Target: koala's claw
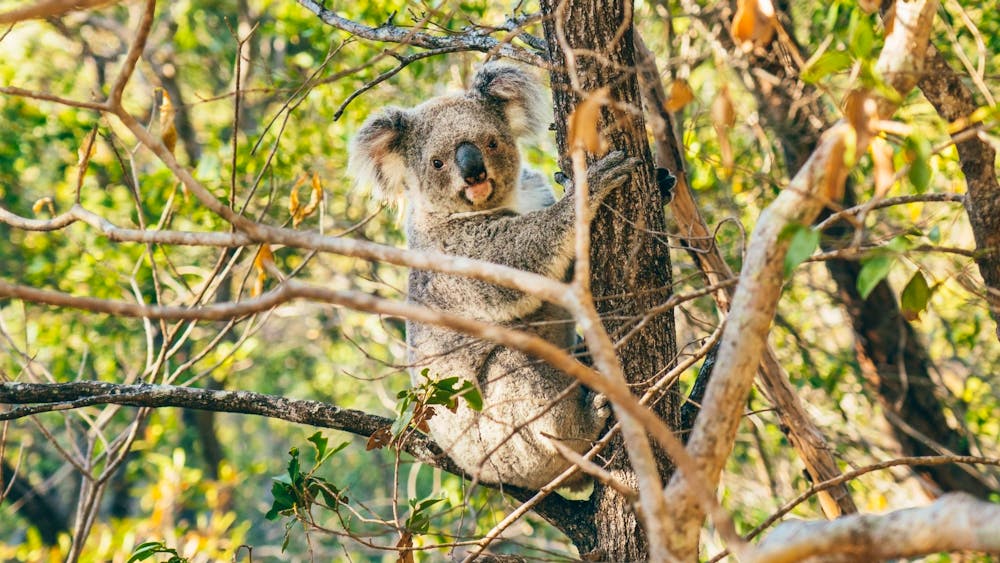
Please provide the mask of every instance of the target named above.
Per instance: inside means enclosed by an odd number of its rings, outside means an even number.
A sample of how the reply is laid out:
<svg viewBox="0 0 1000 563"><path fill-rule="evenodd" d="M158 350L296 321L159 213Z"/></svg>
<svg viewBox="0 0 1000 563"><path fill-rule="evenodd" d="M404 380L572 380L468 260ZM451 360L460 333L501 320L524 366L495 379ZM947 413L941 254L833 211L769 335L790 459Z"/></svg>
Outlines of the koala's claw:
<svg viewBox="0 0 1000 563"><path fill-rule="evenodd" d="M590 186L592 205L599 205L609 193L625 184L634 170L641 164L641 160L633 157L626 158L624 151L613 151L592 166L588 175L588 182Z"/></svg>
<svg viewBox="0 0 1000 563"><path fill-rule="evenodd" d="M554 180L559 184L566 190L571 190L573 185L572 179L568 175L561 171L554 172Z"/></svg>
<svg viewBox="0 0 1000 563"><path fill-rule="evenodd" d="M611 405L609 401L605 395L600 393L594 393L591 399L591 403L594 410L595 419L597 420L599 424L603 425L612 414Z"/></svg>

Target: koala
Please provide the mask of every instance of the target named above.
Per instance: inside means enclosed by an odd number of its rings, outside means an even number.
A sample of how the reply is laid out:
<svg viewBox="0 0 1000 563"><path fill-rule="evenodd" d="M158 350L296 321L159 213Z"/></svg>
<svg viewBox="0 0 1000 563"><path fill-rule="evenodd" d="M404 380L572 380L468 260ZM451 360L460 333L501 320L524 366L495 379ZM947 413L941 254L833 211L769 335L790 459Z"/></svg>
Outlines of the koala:
<svg viewBox="0 0 1000 563"><path fill-rule="evenodd" d="M574 205L571 196L556 200L552 187L539 173L522 167L517 140L542 130L546 124L542 89L528 73L510 64L488 63L477 72L467 92L434 98L410 109L389 107L368 119L353 138L348 166L360 183L368 183L383 195L402 195L405 202L405 231L409 249L435 251L488 261L563 280L568 279L574 256ZM461 401L456 413L440 408L428 422L433 437L453 461L471 476L483 482L538 489L569 467L549 442L555 439L579 452L587 451L604 427L610 411L606 401L547 364L518 351L440 327L408 322L406 336L411 377L419 384L424 367L435 377L457 376L478 386L484 405L479 413ZM465 277L415 270L409 274L408 301L437 310L530 332L568 350L576 344L575 325L567 311L524 293ZM607 194L626 182L637 161L617 151L589 168L590 205L598 206Z"/></svg>

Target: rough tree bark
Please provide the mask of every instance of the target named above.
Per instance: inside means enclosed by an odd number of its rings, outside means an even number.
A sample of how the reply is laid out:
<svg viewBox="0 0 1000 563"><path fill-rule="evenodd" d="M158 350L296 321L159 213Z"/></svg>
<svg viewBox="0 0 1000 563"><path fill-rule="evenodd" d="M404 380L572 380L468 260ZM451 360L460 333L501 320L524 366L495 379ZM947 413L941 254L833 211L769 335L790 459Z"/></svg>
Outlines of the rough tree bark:
<svg viewBox="0 0 1000 563"><path fill-rule="evenodd" d="M989 142L977 135L968 136L968 129L979 127L981 123L971 123L964 129L955 133L957 150L968 190L965 203L979 254L975 260L986 283L986 297L994 318L997 322L996 335L1000 340L1000 186L998 182L995 162L996 152ZM943 57L936 49L930 48L928 55L928 71L921 76L918 86L940 115L949 122L969 117L978 107L971 91Z"/></svg>
<svg viewBox="0 0 1000 563"><path fill-rule="evenodd" d="M856 289L862 265L855 260L833 259L824 262L834 282L855 334L856 352L862 375L875 393L879 404L886 413L902 453L908 456L932 455L943 452L927 443L933 442L958 455L969 455L968 443L961 431L949 425L931 373L932 362L916 330L902 315L894 293L886 280L882 280L865 300ZM763 72L748 72L747 77L754 85L752 93L768 127L778 133L777 138L789 175L794 174L818 144L822 132L831 122L818 90L798 79L798 70L790 59L787 46L776 37L768 45L747 54L751 67ZM964 491L985 499L992 490L970 471L956 464L922 468L918 473L934 491ZM851 241L854 232L848 223L842 221L831 226L823 243L825 249L833 248L838 240ZM779 17L787 29L794 29L787 3L778 3ZM853 206L855 199L849 181L845 191L844 207ZM728 20L727 11L716 11L722 24ZM820 216L819 221L831 215L828 208ZM732 47L732 39L724 34L723 39ZM922 76L937 76L933 71ZM796 43L794 49L802 51Z"/></svg>
<svg viewBox="0 0 1000 563"><path fill-rule="evenodd" d="M592 272L592 291L601 315L613 314L618 319L632 318L669 297L672 284L668 248L649 233L664 230L663 202L654 180L651 156L641 112L605 111L601 120L613 148L641 158L646 165L635 172L631 183L608 198L593 223ZM636 75L630 2L620 0L604 2L542 0L542 12L553 16L544 22L549 57L554 69L551 74L557 137L564 170L568 170L567 118L586 93L608 85L612 99L637 110L642 108ZM577 545L580 550L603 560L641 560L647 557L647 540L629 502L611 488L599 487L586 507L586 517L594 520L597 533L591 545ZM664 314L651 320L618 351L628 381L639 392L672 363L675 353L673 314ZM612 458L609 470L622 482L636 484L620 441L608 447L604 456ZM678 410L676 396L667 392L655 402L654 410L673 428L678 428ZM574 51L580 91L573 90L559 31ZM658 462L664 478L672 469L666 456L658 451ZM622 334L623 321L605 322L610 335Z"/></svg>

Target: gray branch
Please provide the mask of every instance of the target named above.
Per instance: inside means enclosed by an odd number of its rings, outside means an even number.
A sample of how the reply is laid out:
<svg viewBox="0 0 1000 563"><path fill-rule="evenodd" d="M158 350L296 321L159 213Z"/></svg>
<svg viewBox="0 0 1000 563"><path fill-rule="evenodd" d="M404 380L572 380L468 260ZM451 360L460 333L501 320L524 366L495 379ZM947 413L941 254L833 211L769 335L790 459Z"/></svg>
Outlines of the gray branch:
<svg viewBox="0 0 1000 563"><path fill-rule="evenodd" d="M540 67L546 67L545 58L540 54L520 48L494 38L477 29L448 35L435 35L386 23L374 28L342 17L335 12L324 7L320 2L313 0L298 0L298 3L318 16L324 23L363 39L380 42L404 44L427 49L440 50L463 50L485 52L493 51L505 57Z"/></svg>
<svg viewBox="0 0 1000 563"><path fill-rule="evenodd" d="M90 381L67 383L42 383L0 382L0 405L20 405L0 412L0 421L17 419L43 412L70 410L94 405L111 404L148 408L171 407L255 415L348 432L369 438L374 432L392 425L393 419L353 409L346 409L327 403L245 391L228 391L166 385L144 384L129 385ZM401 449L421 462L465 478L470 478L448 458L430 437L413 432L401 445ZM578 522L579 502L568 501L556 495L550 495L534 507L535 512L561 529L589 529L593 522ZM501 489L505 493L522 501L534 496L534 491L514 487L485 485Z"/></svg>

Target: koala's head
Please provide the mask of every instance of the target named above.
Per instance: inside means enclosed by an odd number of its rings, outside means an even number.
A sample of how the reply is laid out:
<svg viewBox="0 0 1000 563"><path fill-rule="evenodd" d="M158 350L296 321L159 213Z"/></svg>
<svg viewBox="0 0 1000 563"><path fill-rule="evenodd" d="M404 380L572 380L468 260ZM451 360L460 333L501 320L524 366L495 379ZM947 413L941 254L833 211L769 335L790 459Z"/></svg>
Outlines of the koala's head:
<svg viewBox="0 0 1000 563"><path fill-rule="evenodd" d="M545 125L543 96L539 85L527 72L508 64L488 63L477 72L468 91L458 95L437 97L411 109L387 108L367 120L352 142L349 168L359 183L371 185L383 197L395 197L405 192L405 199L415 212L452 213L490 209L510 204L520 177L520 157L516 141L521 137L538 132Z"/></svg>

